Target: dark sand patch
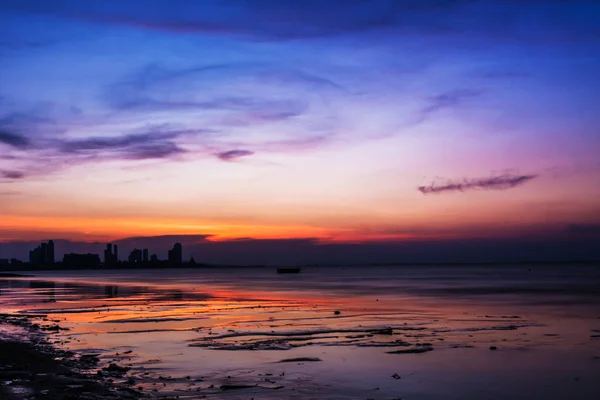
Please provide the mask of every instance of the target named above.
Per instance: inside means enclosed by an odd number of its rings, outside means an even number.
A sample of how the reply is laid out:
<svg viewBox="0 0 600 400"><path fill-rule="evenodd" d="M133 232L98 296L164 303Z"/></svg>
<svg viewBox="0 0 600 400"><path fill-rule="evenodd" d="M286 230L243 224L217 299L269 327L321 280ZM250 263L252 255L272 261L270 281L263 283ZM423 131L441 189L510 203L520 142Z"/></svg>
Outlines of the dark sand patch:
<svg viewBox="0 0 600 400"><path fill-rule="evenodd" d="M404 347L412 345L399 339L390 339L395 335L403 334L407 336L403 331L423 330L423 327L410 327L403 325L394 327L376 328L330 329L322 329L278 332L272 331L257 331L235 332L215 335L209 334L199 339L191 340L189 346L206 348L214 350L288 350L294 348L313 345L330 346L382 347ZM349 333L357 333L360 335L345 335Z"/></svg>
<svg viewBox="0 0 600 400"><path fill-rule="evenodd" d="M322 361L320 358L316 357L300 357L298 358L292 358L280 360L279 363L302 362L318 362Z"/></svg>
<svg viewBox="0 0 600 400"><path fill-rule="evenodd" d="M409 349L403 349L385 352L388 354L416 354L425 353L431 351L433 351L433 346L430 344L427 343L423 344L418 344L414 347Z"/></svg>
<svg viewBox="0 0 600 400"><path fill-rule="evenodd" d="M137 399L145 396L137 391L123 384L116 384L100 375L91 374L98 362L98 358L93 355L85 355L77 358L74 353L54 348L46 339L45 335L40 332L39 325L25 322L22 317L1 317L0 324L11 324L15 322L28 333L18 339L10 338L0 339L0 379L3 383L0 389L0 399L5 400L17 400L27 398L41 398L49 400L73 400L77 399L90 400Z"/></svg>

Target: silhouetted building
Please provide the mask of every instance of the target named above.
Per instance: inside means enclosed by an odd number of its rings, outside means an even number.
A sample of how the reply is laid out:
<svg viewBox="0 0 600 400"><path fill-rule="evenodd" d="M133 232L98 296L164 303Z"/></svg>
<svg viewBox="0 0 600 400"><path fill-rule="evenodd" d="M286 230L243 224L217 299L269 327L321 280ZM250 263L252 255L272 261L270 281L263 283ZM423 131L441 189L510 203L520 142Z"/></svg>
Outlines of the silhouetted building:
<svg viewBox="0 0 600 400"><path fill-rule="evenodd" d="M29 263L36 265L49 265L54 264L54 241L50 241L47 243L43 242L37 247L29 252Z"/></svg>
<svg viewBox="0 0 600 400"><path fill-rule="evenodd" d="M128 259L129 263L141 263L142 261L142 250L138 249L134 249L130 254Z"/></svg>
<svg viewBox="0 0 600 400"><path fill-rule="evenodd" d="M100 256L96 254L81 254L72 253L68 254L65 254L63 258L63 266L73 268L96 268L100 266Z"/></svg>
<svg viewBox="0 0 600 400"><path fill-rule="evenodd" d="M113 265L117 264L118 260L117 251L117 247L118 246L114 245L114 253L113 250L113 245L110 243L106 245L106 249L104 251L104 264L107 265Z"/></svg>
<svg viewBox="0 0 600 400"><path fill-rule="evenodd" d="M149 259L148 258L148 249L144 249L143 252L143 261L144 263L148 263Z"/></svg>
<svg viewBox="0 0 600 400"><path fill-rule="evenodd" d="M182 262L182 246L180 243L176 243L170 251L169 249L168 256L168 260L170 264L176 265L180 265Z"/></svg>
<svg viewBox="0 0 600 400"><path fill-rule="evenodd" d="M55 256L54 241L50 240L47 245L45 255L45 264L54 264L55 260Z"/></svg>
<svg viewBox="0 0 600 400"><path fill-rule="evenodd" d="M40 264L45 264L48 247L47 243L43 242L40 246L41 250L40 255L41 260Z"/></svg>
<svg viewBox="0 0 600 400"><path fill-rule="evenodd" d="M153 263L158 262L158 258L156 254L152 254L150 258L150 261Z"/></svg>
<svg viewBox="0 0 600 400"><path fill-rule="evenodd" d="M29 263L32 264L41 264L42 258L41 256L42 252L41 246L39 246L34 249L29 251Z"/></svg>
<svg viewBox="0 0 600 400"><path fill-rule="evenodd" d="M104 251L104 264L110 264L112 261L112 255L113 257L112 248L112 244L110 243L106 245L106 249Z"/></svg>

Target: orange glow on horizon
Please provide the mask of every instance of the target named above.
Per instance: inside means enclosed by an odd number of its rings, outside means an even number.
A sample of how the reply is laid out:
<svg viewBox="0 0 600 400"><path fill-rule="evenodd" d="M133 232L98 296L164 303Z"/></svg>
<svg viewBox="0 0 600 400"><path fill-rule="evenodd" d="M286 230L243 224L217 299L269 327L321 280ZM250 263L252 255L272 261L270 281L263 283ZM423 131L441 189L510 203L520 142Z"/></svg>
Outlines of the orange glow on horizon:
<svg viewBox="0 0 600 400"><path fill-rule="evenodd" d="M557 232L556 227L551 224L531 224L525 227L509 224L490 230L480 224L472 224L468 226L439 225L437 230L424 230L420 232L397 232L387 233L385 227L354 228L337 228L306 225L286 225L235 223L210 220L127 218L106 218L0 215L0 241L65 239L84 242L105 241L112 241L135 237L206 235L210 241L223 241L247 238L252 239L314 239L324 243L354 243L435 240L502 238L526 237L532 235L549 235Z"/></svg>
<svg viewBox="0 0 600 400"><path fill-rule="evenodd" d="M146 219L98 218L33 217L28 216L0 215L0 240L31 240L45 238L49 235L67 239L87 241L102 240L116 240L129 237L175 235L212 235L211 240L223 240L247 237L264 239L289 238L320 238L325 239L331 237L331 232L320 227L282 225L278 226L222 223L213 221L151 220Z"/></svg>

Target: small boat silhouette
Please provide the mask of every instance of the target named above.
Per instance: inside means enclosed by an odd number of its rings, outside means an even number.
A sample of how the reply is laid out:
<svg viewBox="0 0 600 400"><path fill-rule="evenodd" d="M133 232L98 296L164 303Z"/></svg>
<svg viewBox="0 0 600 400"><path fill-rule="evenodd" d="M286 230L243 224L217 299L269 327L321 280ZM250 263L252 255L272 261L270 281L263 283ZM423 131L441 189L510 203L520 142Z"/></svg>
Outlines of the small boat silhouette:
<svg viewBox="0 0 600 400"><path fill-rule="evenodd" d="M301 270L301 268L277 268L277 272L278 274L282 274L299 273Z"/></svg>

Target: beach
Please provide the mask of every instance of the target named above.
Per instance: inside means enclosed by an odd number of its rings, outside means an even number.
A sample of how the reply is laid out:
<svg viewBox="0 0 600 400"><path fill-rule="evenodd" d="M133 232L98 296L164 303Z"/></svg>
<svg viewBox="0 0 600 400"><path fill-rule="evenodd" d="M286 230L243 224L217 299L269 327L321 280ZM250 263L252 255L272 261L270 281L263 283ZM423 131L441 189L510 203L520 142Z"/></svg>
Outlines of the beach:
<svg viewBox="0 0 600 400"><path fill-rule="evenodd" d="M169 398L260 399L520 399L543 398L594 399L600 392L597 376L600 371L600 271L597 266L563 265L465 266L305 267L299 274L277 274L274 268L201 268L194 270L112 271L58 271L30 272L33 276L0 278L0 343L18 343L30 352L60 363L68 378L85 382L63 384L88 396ZM31 365L20 365L17 373L8 374L14 363L5 352L2 367L3 394L6 398L69 398L59 386L38 386ZM57 369L51 362L46 369Z"/></svg>

